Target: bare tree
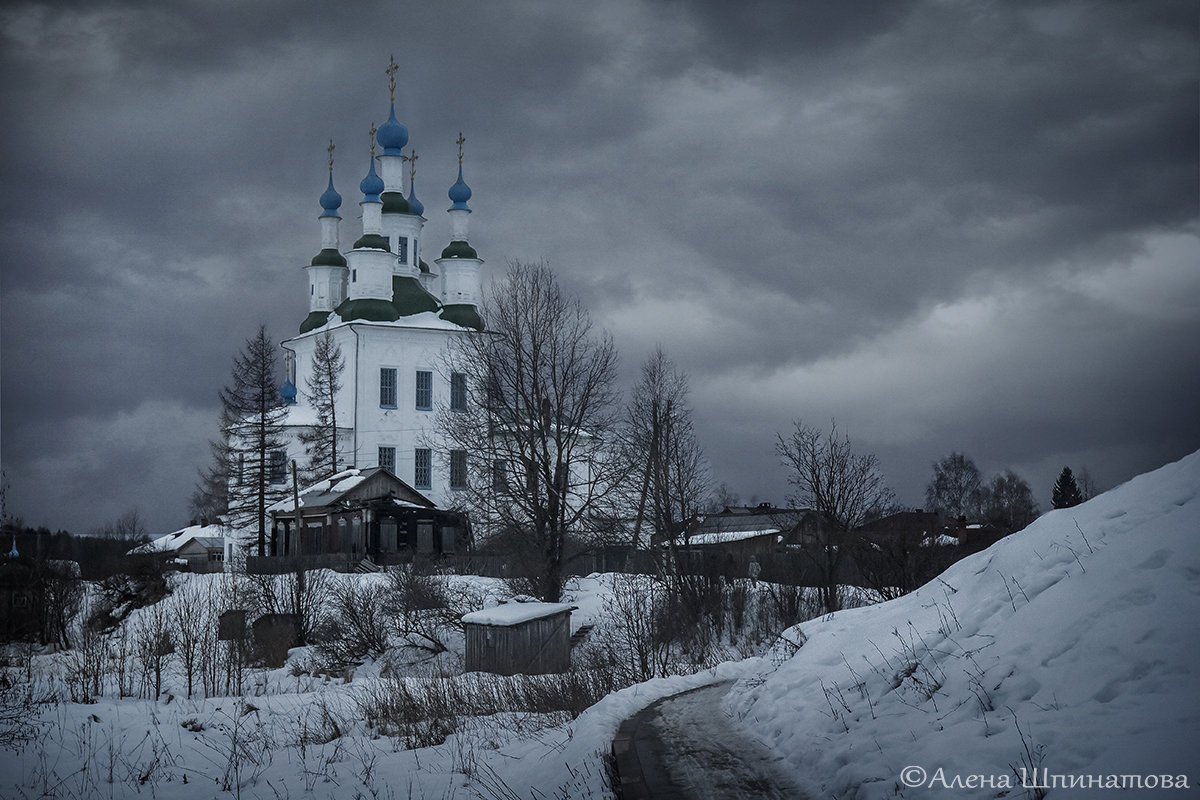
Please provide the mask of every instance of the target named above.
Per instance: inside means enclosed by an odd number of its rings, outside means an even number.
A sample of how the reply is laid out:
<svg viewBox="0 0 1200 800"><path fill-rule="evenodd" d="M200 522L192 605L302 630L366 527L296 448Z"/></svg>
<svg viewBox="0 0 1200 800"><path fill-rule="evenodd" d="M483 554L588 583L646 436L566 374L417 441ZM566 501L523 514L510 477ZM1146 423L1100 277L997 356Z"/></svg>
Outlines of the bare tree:
<svg viewBox="0 0 1200 800"><path fill-rule="evenodd" d="M790 437L778 436L777 452L789 472L788 480L796 489L796 495L790 501L799 507L809 507L821 512L841 531L850 531L882 513L894 503L894 493L887 487L875 454L856 454L848 437L839 433L834 421L828 433L797 421Z"/></svg>
<svg viewBox="0 0 1200 800"><path fill-rule="evenodd" d="M461 337L447 356L452 376L461 374L472 389L459 408L443 408L438 414L441 454L450 464L452 486L457 480L462 503L485 535L503 533L520 552L514 553L529 591L550 602L560 599L571 541L589 543L613 521L618 489L625 475L613 434L620 419L614 386L617 355L610 336L595 331L586 308L577 300L565 296L549 268L543 264L529 265L513 262L504 278L495 282L482 308L489 329Z"/></svg>
<svg viewBox="0 0 1200 800"><path fill-rule="evenodd" d="M627 426L631 459L642 476L632 543L635 548L640 545L642 523L648 519L656 541L675 541L696 524L709 483L708 465L695 436L691 409L687 406L688 384L686 377L665 354L661 347L642 365L641 380L635 388L627 413Z"/></svg>
<svg viewBox="0 0 1200 800"><path fill-rule="evenodd" d="M778 435L777 452L788 472L788 480L797 493L788 500L794 506L812 508L822 514L829 523L818 533L817 538L805 551L813 560L819 574L821 599L827 611L837 610L841 606L837 583L843 561L853 543L850 532L867 521L880 515L894 502L894 495L886 485L875 454L856 454L848 437L839 434L834 421L828 433L797 421L793 432L788 438Z"/></svg>
<svg viewBox="0 0 1200 800"><path fill-rule="evenodd" d="M953 452L941 460L933 464L933 476L926 489L926 503L928 510L937 512L954 519L961 517L976 517L979 512L982 484L981 475L973 460L963 453Z"/></svg>
<svg viewBox="0 0 1200 800"><path fill-rule="evenodd" d="M345 367L345 361L340 347L327 331L316 338L311 363L311 371L305 381L308 399L316 415L316 424L299 435L309 461L305 469L306 480L317 480L337 473L342 468L342 460L339 456L336 405L336 396L341 387L341 375Z"/></svg>
<svg viewBox="0 0 1200 800"><path fill-rule="evenodd" d="M1011 532L1023 529L1038 517L1039 511L1028 483L1011 469L995 475L985 490L983 505L985 515L988 521Z"/></svg>
<svg viewBox="0 0 1200 800"><path fill-rule="evenodd" d="M256 528L257 555L265 556L266 506L283 496L286 466L281 424L284 410L278 388L278 369L276 352L264 326L260 326L256 335L247 341L243 350L235 357L231 383L219 392L222 405L221 428L229 448L225 451L227 470L233 477L229 502L229 521L234 528Z"/></svg>

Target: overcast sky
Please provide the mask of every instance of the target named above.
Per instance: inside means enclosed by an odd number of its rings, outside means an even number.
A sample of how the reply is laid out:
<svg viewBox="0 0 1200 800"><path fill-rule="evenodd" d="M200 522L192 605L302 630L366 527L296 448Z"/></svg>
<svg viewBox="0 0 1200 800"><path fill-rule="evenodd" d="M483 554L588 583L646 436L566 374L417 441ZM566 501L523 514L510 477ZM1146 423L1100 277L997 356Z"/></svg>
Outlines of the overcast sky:
<svg viewBox="0 0 1200 800"><path fill-rule="evenodd" d="M627 0L568 3L525 0L297 4L280 2L8 3L0 12L4 147L2 329L2 454L11 511L29 524L87 532L136 505L156 533L187 523L187 499L217 426L217 390L228 381L232 356L263 321L276 339L293 335L308 312L304 266L319 247L318 197L327 184L326 142L336 140L335 184L344 197L342 241L356 237L357 185L367 170L369 125L386 120L388 55L399 61L396 110L419 154L416 188L426 207L426 255L449 240L446 191L455 178L454 138L465 133L465 176L473 190L471 240L492 272L512 260L545 260L617 340L626 386L658 343L690 377L694 410L715 477L748 500L783 502L788 491L773 442L797 420L842 428L861 451L876 453L901 502L920 507L932 462L956 450L972 456L986 476L1011 467L1029 481L1044 509L1061 466L1087 470L1102 489L1200 448L1200 225L1197 16L1194 2L663 2Z"/></svg>

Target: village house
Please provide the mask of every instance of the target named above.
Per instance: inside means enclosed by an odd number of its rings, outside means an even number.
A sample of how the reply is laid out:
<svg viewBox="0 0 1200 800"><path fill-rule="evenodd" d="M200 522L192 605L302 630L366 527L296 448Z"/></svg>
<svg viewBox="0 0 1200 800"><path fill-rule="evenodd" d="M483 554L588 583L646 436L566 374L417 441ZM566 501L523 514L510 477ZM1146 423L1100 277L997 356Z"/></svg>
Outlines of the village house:
<svg viewBox="0 0 1200 800"><path fill-rule="evenodd" d="M349 469L311 485L298 493L299 509L291 496L269 507L270 524L267 557L247 557L247 570L271 572L297 568L372 569L382 565L412 563L414 559L464 555L471 549L470 529L465 517L455 512L439 509L433 502L384 468Z"/></svg>

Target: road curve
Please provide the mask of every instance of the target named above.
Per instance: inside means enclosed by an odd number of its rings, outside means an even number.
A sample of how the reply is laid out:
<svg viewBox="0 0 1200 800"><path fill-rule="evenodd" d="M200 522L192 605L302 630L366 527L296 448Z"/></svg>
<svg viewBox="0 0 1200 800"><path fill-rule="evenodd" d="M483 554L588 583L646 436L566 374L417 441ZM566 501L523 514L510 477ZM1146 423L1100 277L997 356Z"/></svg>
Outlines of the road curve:
<svg viewBox="0 0 1200 800"><path fill-rule="evenodd" d="M619 780L618 790L624 800L722 800L726 798L777 798L781 800L793 800L804 797L779 767L777 757L759 743L742 735L719 704L732 683L724 681L663 698L622 723L613 744Z"/></svg>

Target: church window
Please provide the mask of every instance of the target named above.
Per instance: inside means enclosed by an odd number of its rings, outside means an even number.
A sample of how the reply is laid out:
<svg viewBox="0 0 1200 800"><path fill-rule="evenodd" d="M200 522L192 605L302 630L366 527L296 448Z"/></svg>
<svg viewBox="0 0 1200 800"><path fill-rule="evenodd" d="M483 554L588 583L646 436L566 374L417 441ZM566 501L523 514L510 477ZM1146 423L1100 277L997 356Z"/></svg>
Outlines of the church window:
<svg viewBox="0 0 1200 800"><path fill-rule="evenodd" d="M398 237L397 246L397 257L399 262L403 264L408 264L408 238L402 236Z"/></svg>
<svg viewBox="0 0 1200 800"><path fill-rule="evenodd" d="M432 371L416 371L416 391L415 402L417 410L430 410L432 407Z"/></svg>
<svg viewBox="0 0 1200 800"><path fill-rule="evenodd" d="M356 282L356 275L357 271L358 270L354 269L351 272L351 278L352 282Z"/></svg>
<svg viewBox="0 0 1200 800"><path fill-rule="evenodd" d="M389 446L380 446L378 449L378 465L392 473L395 474L395 460L396 448Z"/></svg>
<svg viewBox="0 0 1200 800"><path fill-rule="evenodd" d="M396 408L397 404L397 369L384 367L380 369L380 406L384 408Z"/></svg>
<svg viewBox="0 0 1200 800"><path fill-rule="evenodd" d="M432 451L428 448L418 448L415 450L414 467L414 487L422 489L428 489L431 487L432 465Z"/></svg>
<svg viewBox="0 0 1200 800"><path fill-rule="evenodd" d="M467 488L467 452L464 450L452 450L450 453L450 489L463 489Z"/></svg>
<svg viewBox="0 0 1200 800"><path fill-rule="evenodd" d="M451 374L450 406L452 410L459 411L465 411L467 408L467 391L466 374L456 372Z"/></svg>
<svg viewBox="0 0 1200 800"><path fill-rule="evenodd" d="M270 454L269 470L268 474L270 483L275 484L281 484L285 482L287 473L286 460L286 451L282 450L272 450Z"/></svg>

